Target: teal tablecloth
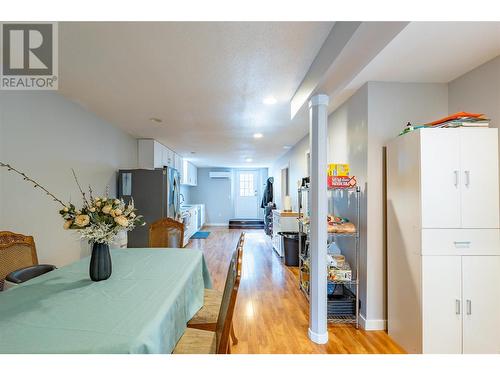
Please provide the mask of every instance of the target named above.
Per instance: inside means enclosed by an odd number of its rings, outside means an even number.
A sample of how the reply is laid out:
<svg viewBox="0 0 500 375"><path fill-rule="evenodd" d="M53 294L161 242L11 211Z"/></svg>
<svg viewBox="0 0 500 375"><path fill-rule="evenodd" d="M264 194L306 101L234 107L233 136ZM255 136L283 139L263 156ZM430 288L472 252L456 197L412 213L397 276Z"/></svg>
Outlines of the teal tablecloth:
<svg viewBox="0 0 500 375"><path fill-rule="evenodd" d="M0 294L0 353L170 353L186 328L186 324L203 304L203 290L212 286L202 253L198 250L188 249L111 249L113 272L109 280L93 283L88 276L89 258L84 259L41 276Z"/></svg>

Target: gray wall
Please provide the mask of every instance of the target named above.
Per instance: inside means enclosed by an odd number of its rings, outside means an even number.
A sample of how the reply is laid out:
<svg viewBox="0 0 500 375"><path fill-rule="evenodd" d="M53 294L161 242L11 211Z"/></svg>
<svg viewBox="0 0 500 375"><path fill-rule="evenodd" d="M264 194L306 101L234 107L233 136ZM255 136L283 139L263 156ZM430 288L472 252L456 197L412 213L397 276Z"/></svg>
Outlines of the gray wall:
<svg viewBox="0 0 500 375"><path fill-rule="evenodd" d="M414 124L422 124L446 116L448 109L448 97L447 84L419 83L403 83L369 82L368 112L367 197L367 238L368 244L366 252L368 276L366 285L367 293L366 305L367 309L365 317L370 320L380 320L386 318L386 250L385 179L384 148L389 141L396 137L408 121Z"/></svg>
<svg viewBox="0 0 500 375"><path fill-rule="evenodd" d="M447 115L448 101L447 84L439 84L383 83L371 82L363 86L347 101L328 117L328 163L350 163L351 174L356 175L361 190L360 289L361 313L369 329L383 329L386 315L385 286L385 212L383 151L386 143L398 135L408 121L417 124ZM276 182L274 189L279 196L280 186L280 168L289 163L292 188L298 179L306 175L305 154L309 148L307 135L288 152L274 163L271 172ZM355 205L351 205L344 207L337 207L341 214L352 218ZM345 249L348 257L352 254L352 244L345 242L338 244ZM294 208L296 208L296 189L292 189ZM281 200L277 198L276 203L280 206Z"/></svg>
<svg viewBox="0 0 500 375"><path fill-rule="evenodd" d="M227 225L230 219L235 219L235 210L234 197L236 193L235 183L237 169L212 167L210 168L198 168L198 185L193 187L182 187L181 192L187 192L186 202L193 204L205 204L207 225ZM259 185L260 189L259 196L259 206L263 191L263 187L268 175L268 168L258 168L260 177ZM209 177L209 171L231 171L231 179L213 179ZM261 210L259 210L259 219L263 216Z"/></svg>
<svg viewBox="0 0 500 375"><path fill-rule="evenodd" d="M227 171L230 169L206 168L198 168L198 186L189 188L191 192L189 203L198 204L205 204L206 224L227 225L229 220L234 218L234 204L232 194L232 190L233 178L229 179L211 179L208 172L215 170L222 170Z"/></svg>
<svg viewBox="0 0 500 375"><path fill-rule="evenodd" d="M112 195L116 193L116 171L120 168L137 168L137 140L56 93L30 92L0 92L0 160L7 162L28 174L65 202L70 200L77 205L81 205L81 198L72 176L71 168L75 169L83 186L93 185L96 194L103 194L108 184ZM39 190L34 188L16 175L0 170L0 229L33 235L36 243L39 261L43 263L50 263L60 266L76 260L90 252L88 244L79 240L76 232L63 230L63 222L58 213L60 206Z"/></svg>
<svg viewBox="0 0 500 375"><path fill-rule="evenodd" d="M491 127L500 128L500 55L486 63L465 74L449 83L449 112L453 113L461 111L484 113L491 118Z"/></svg>

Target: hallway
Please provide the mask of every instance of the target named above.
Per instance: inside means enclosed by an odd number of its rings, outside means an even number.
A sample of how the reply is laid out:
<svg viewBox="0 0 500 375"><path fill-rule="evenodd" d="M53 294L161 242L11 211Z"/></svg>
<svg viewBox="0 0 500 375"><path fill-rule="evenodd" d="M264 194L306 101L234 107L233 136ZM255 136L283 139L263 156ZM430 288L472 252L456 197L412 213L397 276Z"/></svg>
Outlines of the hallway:
<svg viewBox="0 0 500 375"><path fill-rule="evenodd" d="M234 326L239 342L231 347L232 353L272 354L309 353L337 354L404 353L400 347L392 341L384 331L369 331L359 330L347 325L329 325L329 341L327 345L316 345L307 338L308 320L308 307L306 299L299 290L297 280L293 272L282 264L278 256L273 252L270 238L266 236L262 230L248 230L246 236L243 259L243 271L234 318ZM213 227L206 227L211 233L207 240L191 240L188 247L201 249L204 253L212 279L214 288L222 290L231 253L235 248L241 230Z"/></svg>

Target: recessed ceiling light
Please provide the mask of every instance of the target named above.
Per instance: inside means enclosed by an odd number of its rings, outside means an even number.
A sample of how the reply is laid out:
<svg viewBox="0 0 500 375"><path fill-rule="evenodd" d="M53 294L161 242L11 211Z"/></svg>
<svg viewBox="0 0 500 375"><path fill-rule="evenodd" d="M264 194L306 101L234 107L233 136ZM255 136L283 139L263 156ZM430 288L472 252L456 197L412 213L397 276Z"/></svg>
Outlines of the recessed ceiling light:
<svg viewBox="0 0 500 375"><path fill-rule="evenodd" d="M263 136L263 134L261 133L256 133L252 136L257 139L259 138L262 138Z"/></svg>
<svg viewBox="0 0 500 375"><path fill-rule="evenodd" d="M151 117L150 120L150 121L158 124L163 122L164 121L160 118L155 117Z"/></svg>
<svg viewBox="0 0 500 375"><path fill-rule="evenodd" d="M253 161L253 159L251 158L246 158L245 161L249 163Z"/></svg>
<svg viewBox="0 0 500 375"><path fill-rule="evenodd" d="M271 96L264 98L263 103L267 105L272 105L277 103L277 99L272 96Z"/></svg>
<svg viewBox="0 0 500 375"><path fill-rule="evenodd" d="M290 145L285 145L284 144L283 149L290 149L293 147Z"/></svg>

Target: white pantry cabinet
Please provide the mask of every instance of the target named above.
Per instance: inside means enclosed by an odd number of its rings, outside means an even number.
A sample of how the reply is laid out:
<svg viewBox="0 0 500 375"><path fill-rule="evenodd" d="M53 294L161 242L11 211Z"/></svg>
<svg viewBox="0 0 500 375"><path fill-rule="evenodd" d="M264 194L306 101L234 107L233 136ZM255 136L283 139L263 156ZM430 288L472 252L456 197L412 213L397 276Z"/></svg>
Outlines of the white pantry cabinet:
<svg viewBox="0 0 500 375"><path fill-rule="evenodd" d="M500 256L424 256L422 264L423 276L423 353L470 354L495 353L500 354L500 272Z"/></svg>
<svg viewBox="0 0 500 375"><path fill-rule="evenodd" d="M500 353L500 246L498 152L497 129L479 129L458 128L454 129L422 129L399 137L387 145L387 229L388 331L390 336L410 353Z"/></svg>
<svg viewBox="0 0 500 375"><path fill-rule="evenodd" d="M456 128L454 129L424 129L408 135L420 143L420 152L421 182L422 198L422 228L498 228L500 219L498 185L498 144L497 129L480 129Z"/></svg>

